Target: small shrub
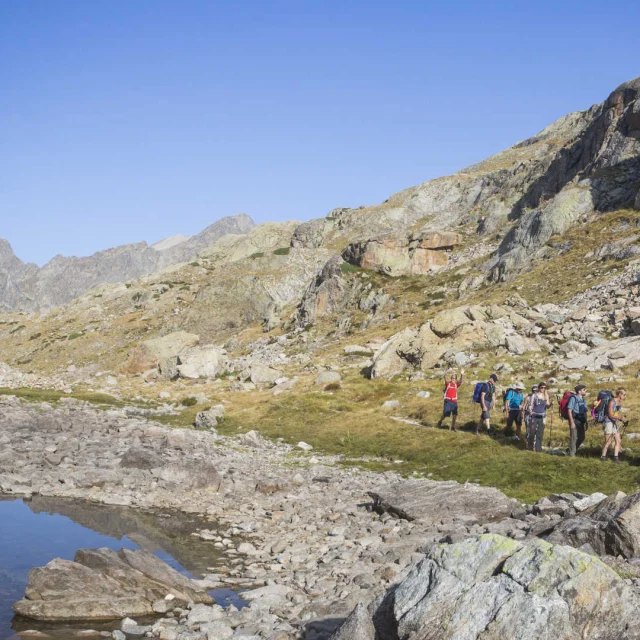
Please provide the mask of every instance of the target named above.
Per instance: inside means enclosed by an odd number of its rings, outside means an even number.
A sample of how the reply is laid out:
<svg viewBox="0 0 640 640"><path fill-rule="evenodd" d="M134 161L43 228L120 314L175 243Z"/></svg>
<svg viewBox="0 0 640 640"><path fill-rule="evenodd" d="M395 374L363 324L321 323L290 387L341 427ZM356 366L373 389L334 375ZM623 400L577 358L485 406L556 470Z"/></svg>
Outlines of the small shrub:
<svg viewBox="0 0 640 640"><path fill-rule="evenodd" d="M343 262L340 266L340 269L343 274L352 274L360 272L360 268L347 262Z"/></svg>
<svg viewBox="0 0 640 640"><path fill-rule="evenodd" d="M68 337L68 340L73 340L78 338L85 334L82 333L84 332L73 332L75 333L71 333Z"/></svg>
<svg viewBox="0 0 640 640"><path fill-rule="evenodd" d="M25 325L19 325L11 330L9 334L13 334L25 328Z"/></svg>
<svg viewBox="0 0 640 640"><path fill-rule="evenodd" d="M42 334L38 332L34 334L29 337L29 340L34 340L40 337L41 337Z"/></svg>
<svg viewBox="0 0 640 640"><path fill-rule="evenodd" d="M133 302L138 302L142 299L143 295L142 292L135 292L137 293L133 294L132 299Z"/></svg>
<svg viewBox="0 0 640 640"><path fill-rule="evenodd" d="M256 259L264 257L264 252L255 252L248 257L251 259Z"/></svg>
<svg viewBox="0 0 640 640"><path fill-rule="evenodd" d="M199 267L200 265L200 263L196 261L189 263L189 266L195 267Z"/></svg>
<svg viewBox="0 0 640 640"><path fill-rule="evenodd" d="M337 391L341 389L341 387L340 383L336 382L332 383L328 383L324 388L324 391Z"/></svg>
<svg viewBox="0 0 640 640"><path fill-rule="evenodd" d="M194 397L187 397L182 399L181 404L186 407L191 407L196 405L198 400Z"/></svg>
<svg viewBox="0 0 640 640"><path fill-rule="evenodd" d="M291 248L289 247L282 247L284 248L279 248L273 251L273 254L278 256L282 256L289 255Z"/></svg>

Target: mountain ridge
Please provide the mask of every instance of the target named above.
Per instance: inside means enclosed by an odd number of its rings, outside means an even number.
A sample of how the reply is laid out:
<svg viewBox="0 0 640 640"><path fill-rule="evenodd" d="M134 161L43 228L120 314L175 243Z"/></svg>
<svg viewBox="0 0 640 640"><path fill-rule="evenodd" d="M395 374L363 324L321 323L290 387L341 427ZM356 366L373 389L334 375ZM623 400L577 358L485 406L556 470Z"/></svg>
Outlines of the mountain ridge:
<svg viewBox="0 0 640 640"><path fill-rule="evenodd" d="M31 312L54 308L65 304L99 284L123 282L154 273L168 266L188 260L223 236L229 234L244 235L256 226L253 221L246 213L222 218L195 235L159 250L145 242L131 243L96 252L89 256L82 257L57 255L40 268L35 263L25 263L17 257L8 241L0 238L0 312L24 311Z"/></svg>

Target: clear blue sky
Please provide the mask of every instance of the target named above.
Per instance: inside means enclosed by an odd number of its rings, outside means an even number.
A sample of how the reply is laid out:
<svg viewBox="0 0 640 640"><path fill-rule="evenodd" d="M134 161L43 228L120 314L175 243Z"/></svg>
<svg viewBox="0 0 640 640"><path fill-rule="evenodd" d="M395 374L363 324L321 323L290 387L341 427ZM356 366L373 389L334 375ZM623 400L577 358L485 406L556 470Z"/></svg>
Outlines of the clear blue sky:
<svg viewBox="0 0 640 640"><path fill-rule="evenodd" d="M245 211L257 222L322 217L333 207L378 203L398 190L462 168L531 135L564 114L602 101L618 84L639 75L637 0L496 2L245 0L2 0L0 12L0 236L9 240L20 258L42 264L55 255L84 255L123 243L145 240L152 242L177 233L193 234L222 216Z"/></svg>

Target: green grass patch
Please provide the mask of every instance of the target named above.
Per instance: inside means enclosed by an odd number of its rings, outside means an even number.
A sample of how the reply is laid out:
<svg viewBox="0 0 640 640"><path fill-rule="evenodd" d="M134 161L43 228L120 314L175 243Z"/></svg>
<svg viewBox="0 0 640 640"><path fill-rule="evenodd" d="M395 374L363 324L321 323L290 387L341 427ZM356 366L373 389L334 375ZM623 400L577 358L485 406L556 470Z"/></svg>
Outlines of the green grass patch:
<svg viewBox="0 0 640 640"><path fill-rule="evenodd" d="M342 273L346 275L349 274L353 274L361 272L361 268L355 265L353 265L347 262L343 262L340 266L340 269Z"/></svg>
<svg viewBox="0 0 640 640"><path fill-rule="evenodd" d="M285 256L290 254L291 248L289 247L282 247L284 248L279 248L273 251L273 254L279 256Z"/></svg>
<svg viewBox="0 0 640 640"><path fill-rule="evenodd" d="M16 389L4 388L0 388L0 395L12 395L26 400L32 402L43 402L56 403L62 398L73 398L91 403L97 405L116 407L121 407L127 404L137 404L131 402L127 403L112 396L100 393L84 391L79 391L69 394L59 391L47 389L21 388Z"/></svg>
<svg viewBox="0 0 640 640"><path fill-rule="evenodd" d="M252 260L261 258L265 256L264 252L255 252L249 256L249 259L253 259Z"/></svg>
<svg viewBox="0 0 640 640"><path fill-rule="evenodd" d="M345 465L362 467L378 471L394 470L406 475L414 473L440 480L470 481L499 488L509 495L525 502L532 502L551 493L581 491L586 493L623 491L630 493L637 491L640 474L640 452L634 449L623 453L623 464L603 463L599 459L602 442L601 430L592 428L587 432L587 441L576 458L537 454L524 450L523 444L509 439L474 435L477 409L469 400L462 400L458 426L464 429L456 433L434 427L440 416L442 404L439 381L430 381L419 386L405 381L388 382L381 380L368 381L349 377L338 396L312 391L276 398L261 396L260 400L236 396L221 431L229 436L256 428L265 436L273 439L282 438L293 444L303 439L320 452L345 455ZM547 427L543 444L561 447L568 446L568 426L555 415L553 428ZM382 401L392 398L400 400L402 406L391 411L381 409ZM433 392L430 399L415 398L417 390L427 387ZM396 421L391 416L411 418L422 424L417 426ZM503 430L502 414L498 413L493 426ZM627 438L623 447L634 447Z"/></svg>

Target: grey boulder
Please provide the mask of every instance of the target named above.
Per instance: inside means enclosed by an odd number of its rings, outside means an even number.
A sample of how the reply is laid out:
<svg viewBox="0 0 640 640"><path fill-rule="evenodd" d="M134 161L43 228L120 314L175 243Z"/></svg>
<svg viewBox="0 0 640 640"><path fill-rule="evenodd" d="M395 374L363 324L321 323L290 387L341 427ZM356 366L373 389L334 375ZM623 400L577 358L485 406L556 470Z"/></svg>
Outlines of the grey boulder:
<svg viewBox="0 0 640 640"><path fill-rule="evenodd" d="M541 540L535 540L526 545L494 534L487 534L452 545L437 545L430 550L424 559L414 566L403 581L389 590L381 602L374 603L370 620L374 628L373 635L363 620L365 608L359 607L332 636L333 640L351 637L384 640L507 640L551 639L576 640L587 638L593 640L640 639L640 629L636 613L640 596L613 571L598 559L569 547L555 546ZM362 635L345 636L350 624Z"/></svg>
<svg viewBox="0 0 640 640"><path fill-rule="evenodd" d="M170 593L185 604L191 602L213 604L212 598L194 582L183 576L151 553L143 550L122 550L118 552L104 548L77 551L74 562L56 558L43 567L30 570L24 599L14 604L14 612L24 617L44 621L55 621L108 620L136 616L154 615L153 603Z"/></svg>
<svg viewBox="0 0 640 640"><path fill-rule="evenodd" d="M407 519L430 522L448 518L458 519L467 523L483 523L507 518L520 505L514 500L509 498L497 489L466 483L464 485L454 481L438 482L425 479L414 479L398 482L376 492L368 492L374 500L374 507L379 511L385 511Z"/></svg>

